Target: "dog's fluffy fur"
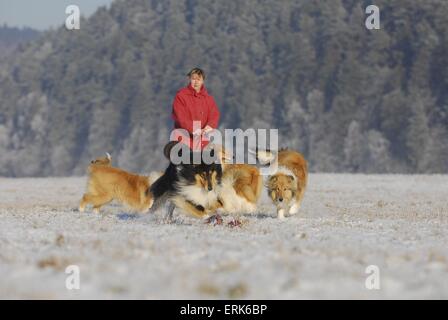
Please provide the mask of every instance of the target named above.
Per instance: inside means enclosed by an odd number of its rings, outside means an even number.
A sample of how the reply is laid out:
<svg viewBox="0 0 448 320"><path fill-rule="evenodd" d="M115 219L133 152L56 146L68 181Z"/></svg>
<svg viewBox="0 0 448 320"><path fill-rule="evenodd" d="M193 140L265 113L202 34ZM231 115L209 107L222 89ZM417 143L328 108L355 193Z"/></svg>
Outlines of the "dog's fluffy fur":
<svg viewBox="0 0 448 320"><path fill-rule="evenodd" d="M264 163L275 161L277 162L278 168L276 173L268 177L266 184L269 196L277 207L277 214L280 219L284 218L285 211L292 215L298 212L303 198L307 183L308 174L307 163L303 156L300 153L286 149L284 149L276 153L268 151L257 151L257 158Z"/></svg>
<svg viewBox="0 0 448 320"><path fill-rule="evenodd" d="M223 175L221 184L217 189L222 207L222 211L231 215L246 213L254 213L257 207L257 202L260 196L263 184L263 180L257 167L246 164L228 164L223 166Z"/></svg>
<svg viewBox="0 0 448 320"><path fill-rule="evenodd" d="M263 180L259 170L257 167L247 164L232 164L233 156L221 145L215 144L213 147L220 161L223 172L221 183L218 187L217 190L220 206L219 211L226 214L237 215L245 213L254 213L257 207L257 203L260 197L263 184Z"/></svg>
<svg viewBox="0 0 448 320"><path fill-rule="evenodd" d="M216 191L216 187L220 184L222 176L222 169L220 164L215 162L210 164L201 163L197 164L192 164L193 155L191 152L190 157L190 163L185 163L175 164L171 161L164 173L151 187L151 191L154 196L156 205L153 208L156 209L166 201L170 201L174 205L171 205L168 211L168 217L171 218L175 206L188 214L200 218L205 217L213 213L220 204L218 198ZM172 147L177 144L171 142L164 149L165 156L169 159L169 155ZM183 152L189 151L184 149Z"/></svg>
<svg viewBox="0 0 448 320"><path fill-rule="evenodd" d="M153 197L150 191L150 178L146 176L142 176L130 173L120 169L110 166L111 159L109 155L104 163L103 161L95 162L102 159L97 159L90 164L88 168L88 174L87 191L83 196L78 209L83 212L88 204L93 204L94 212L98 213L102 206L114 200L127 205L135 211L143 213L148 211L153 204Z"/></svg>

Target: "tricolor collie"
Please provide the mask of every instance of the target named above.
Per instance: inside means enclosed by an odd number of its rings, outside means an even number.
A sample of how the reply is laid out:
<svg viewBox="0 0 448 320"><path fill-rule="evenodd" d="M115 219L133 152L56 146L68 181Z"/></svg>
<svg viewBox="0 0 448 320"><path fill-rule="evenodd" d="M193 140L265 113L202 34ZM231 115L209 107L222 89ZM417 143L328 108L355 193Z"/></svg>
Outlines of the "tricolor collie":
<svg viewBox="0 0 448 320"><path fill-rule="evenodd" d="M199 163L194 163L194 153L188 149L188 147L176 142L171 142L165 147L164 152L165 156L170 159L170 163L164 173L151 187L151 192L154 196L156 205L154 207L156 210L164 201L169 201L170 205L167 214L167 218L171 219L175 207L176 207L193 216L199 218L206 217L215 211L220 205L217 193L217 186L220 184L222 176L222 168L218 161L214 161L209 164L202 161ZM176 164L172 161L171 154L171 149L178 145L179 148L177 153L180 157L183 153L188 154L188 161ZM214 158L214 152L212 149L210 155Z"/></svg>
<svg viewBox="0 0 448 320"><path fill-rule="evenodd" d="M269 196L277 207L277 214L280 219L284 218L286 212L292 215L298 212L302 201L307 183L308 172L307 171L307 163L303 156L300 153L286 149L282 149L277 153L269 151L257 151L257 158L264 163L276 161L278 166L277 172L268 177L266 184Z"/></svg>
<svg viewBox="0 0 448 320"><path fill-rule="evenodd" d="M79 206L79 211L84 212L87 205L92 204L95 213L98 213L102 206L114 200L127 205L134 210L141 213L147 212L153 204L153 197L150 191L150 178L146 176L142 176L130 173L120 169L111 166L111 158L109 154L106 158L100 158L92 161L88 168L88 174L87 191L83 196Z"/></svg>

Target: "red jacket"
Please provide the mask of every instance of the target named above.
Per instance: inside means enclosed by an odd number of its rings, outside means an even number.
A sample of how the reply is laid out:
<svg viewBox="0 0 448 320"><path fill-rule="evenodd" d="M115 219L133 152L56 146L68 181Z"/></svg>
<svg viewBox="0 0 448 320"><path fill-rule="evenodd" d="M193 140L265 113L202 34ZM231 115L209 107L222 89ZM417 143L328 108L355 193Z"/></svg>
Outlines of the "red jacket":
<svg viewBox="0 0 448 320"><path fill-rule="evenodd" d="M184 129L188 131L190 135L193 133L193 121L200 121L201 129L205 128L207 125L215 129L217 128L220 116L220 113L213 97L209 95L204 85L202 87L199 93L196 92L190 84L188 86L181 89L177 93L173 102L172 117L174 121L174 127Z"/></svg>

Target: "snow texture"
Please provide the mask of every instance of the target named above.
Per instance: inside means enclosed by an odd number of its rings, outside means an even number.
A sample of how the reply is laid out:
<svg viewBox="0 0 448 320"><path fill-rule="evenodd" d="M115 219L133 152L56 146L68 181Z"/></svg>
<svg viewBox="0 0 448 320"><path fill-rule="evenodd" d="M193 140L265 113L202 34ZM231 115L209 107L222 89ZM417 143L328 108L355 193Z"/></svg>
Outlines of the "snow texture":
<svg viewBox="0 0 448 320"><path fill-rule="evenodd" d="M163 223L163 208L154 214L135 215L116 203L104 207L101 214L93 214L90 208L84 213L78 212L77 207L86 185L86 177L0 179L0 299L93 299L97 298L112 299L303 299L347 299L393 299L448 298L448 177L443 175L379 175L311 174L302 207L297 215L281 220L276 219L275 209L264 192L256 214L242 216L243 226L232 228L227 225L231 218L224 216L224 224L215 226L206 224L201 220L184 216L176 210L174 224ZM80 290L67 290L65 267L76 264L80 269ZM376 264L380 271L380 290L366 289L366 267Z"/></svg>

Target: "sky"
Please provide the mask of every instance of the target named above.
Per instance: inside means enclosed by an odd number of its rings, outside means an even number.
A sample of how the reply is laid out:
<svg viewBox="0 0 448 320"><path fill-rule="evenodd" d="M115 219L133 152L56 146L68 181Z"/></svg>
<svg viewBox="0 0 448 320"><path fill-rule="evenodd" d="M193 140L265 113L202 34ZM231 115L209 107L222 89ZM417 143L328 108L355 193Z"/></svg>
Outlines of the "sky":
<svg viewBox="0 0 448 320"><path fill-rule="evenodd" d="M66 15L65 10L68 5L76 5L80 8L81 15L87 17L94 13L97 8L104 5L108 5L114 0L27 0L0 0L0 25L6 24L11 27L30 27L39 30L45 30L51 27L57 27L65 24Z"/></svg>

